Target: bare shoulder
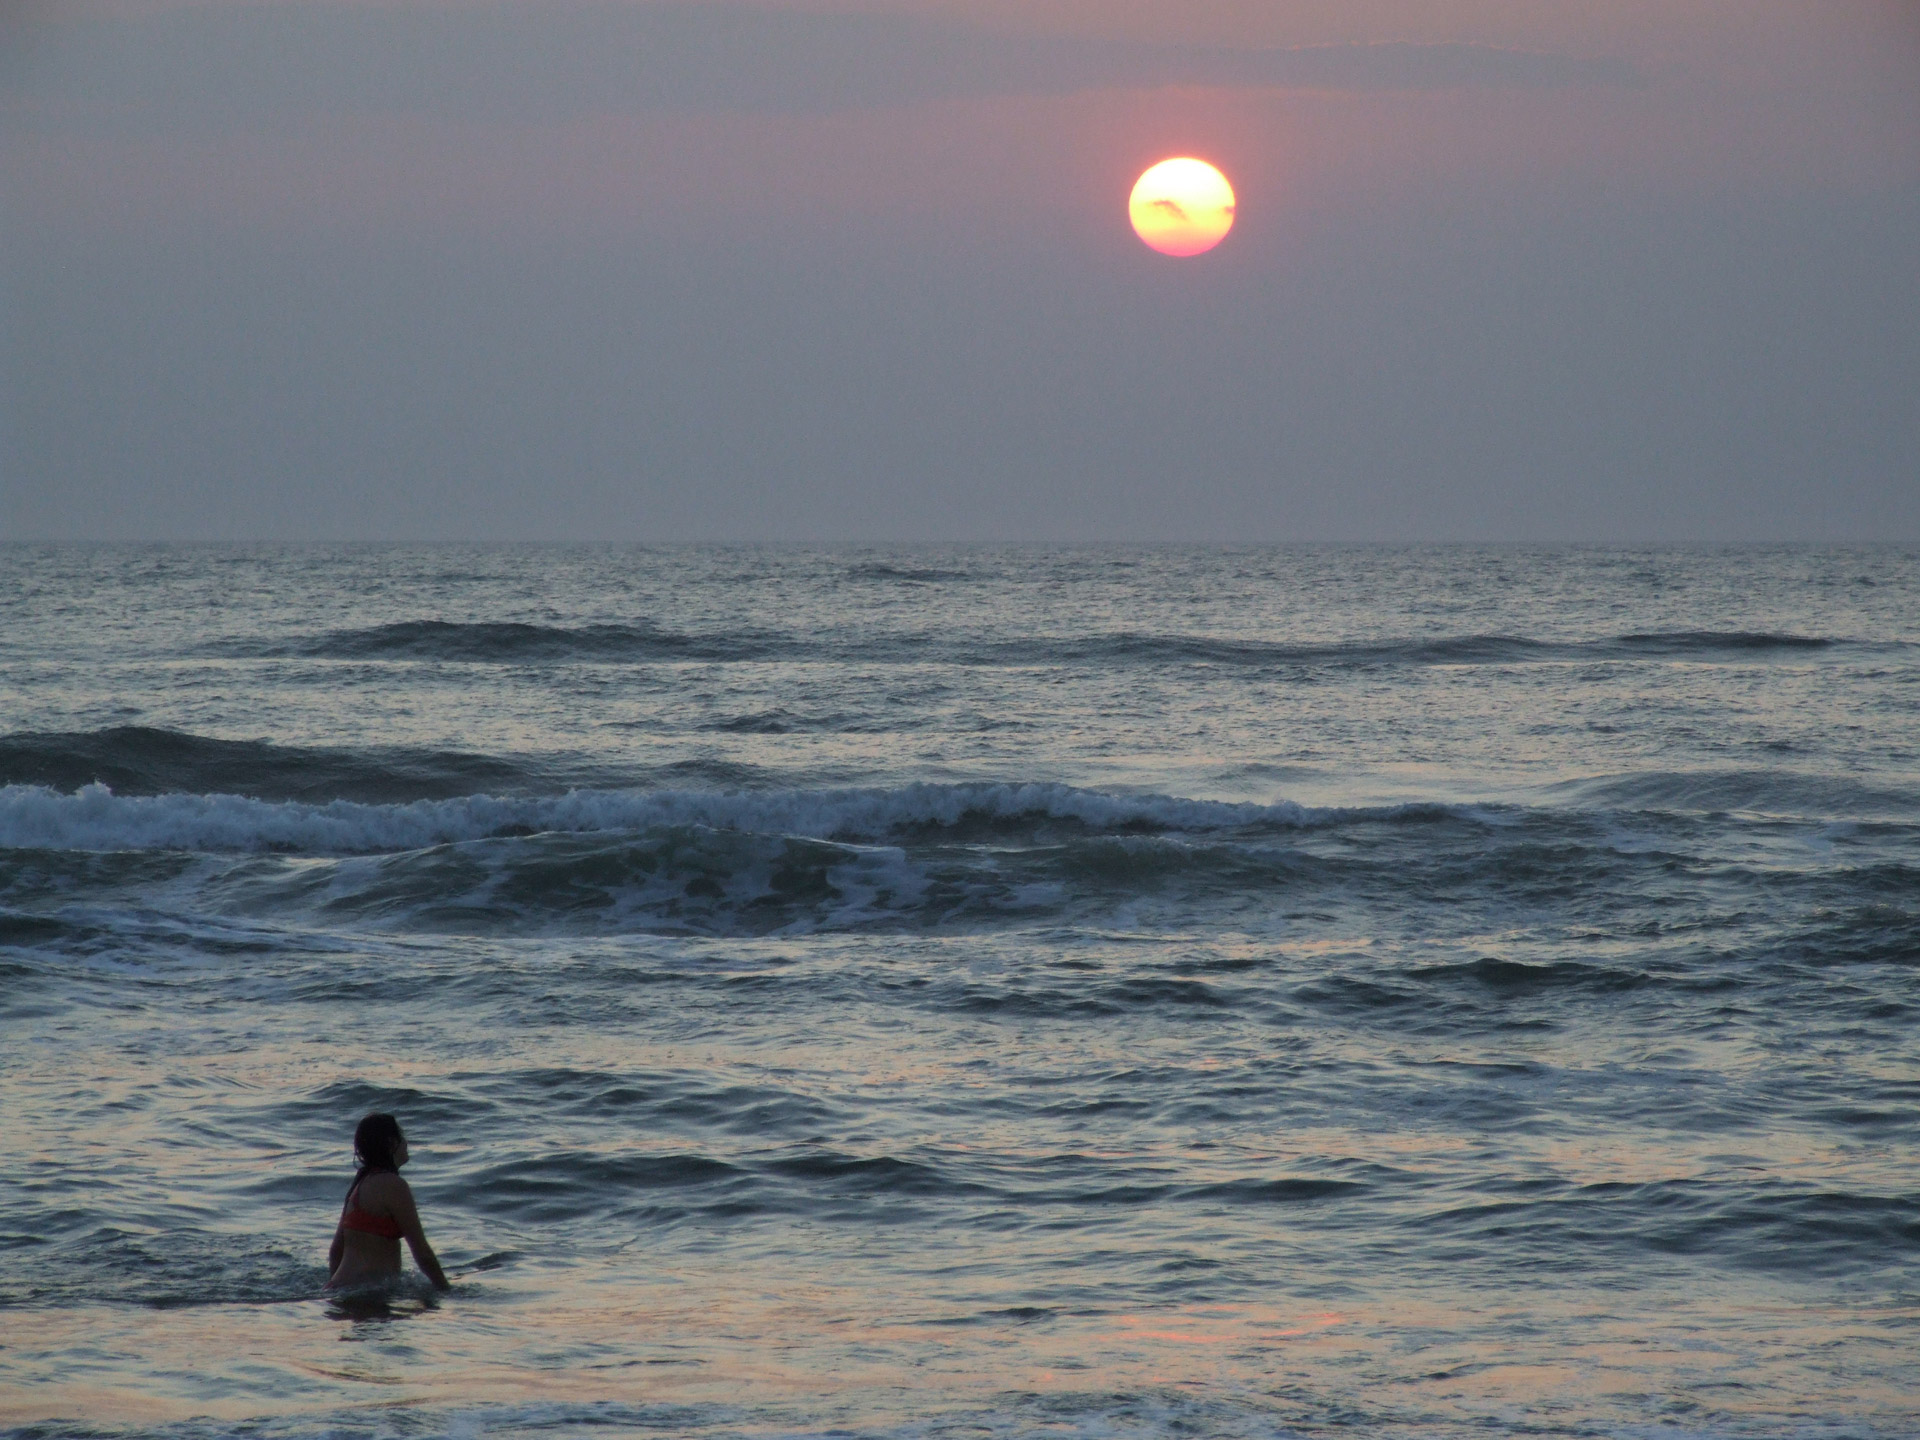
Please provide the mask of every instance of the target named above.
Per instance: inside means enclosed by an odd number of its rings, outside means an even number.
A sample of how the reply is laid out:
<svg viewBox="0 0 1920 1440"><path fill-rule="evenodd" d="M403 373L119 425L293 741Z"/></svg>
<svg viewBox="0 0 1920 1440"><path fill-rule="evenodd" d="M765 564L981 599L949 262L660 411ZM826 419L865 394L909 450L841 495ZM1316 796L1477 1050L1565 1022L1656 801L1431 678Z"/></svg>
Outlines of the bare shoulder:
<svg viewBox="0 0 1920 1440"><path fill-rule="evenodd" d="M411 1200L411 1193L406 1181L397 1174L389 1172L378 1172L367 1176L361 1183L358 1193L361 1205L389 1208Z"/></svg>

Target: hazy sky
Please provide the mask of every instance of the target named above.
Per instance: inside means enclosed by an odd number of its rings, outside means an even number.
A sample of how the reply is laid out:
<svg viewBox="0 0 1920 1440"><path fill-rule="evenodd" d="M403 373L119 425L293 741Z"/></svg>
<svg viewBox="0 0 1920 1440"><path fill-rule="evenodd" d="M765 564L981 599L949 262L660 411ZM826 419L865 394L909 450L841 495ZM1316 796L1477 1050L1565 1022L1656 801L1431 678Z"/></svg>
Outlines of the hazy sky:
<svg viewBox="0 0 1920 1440"><path fill-rule="evenodd" d="M1920 539L1920 5L1892 0L836 0L748 5L725 0L0 0L0 241L5 283L0 533L18 538ZM1219 164L1240 194L1237 226L1217 251L1184 261L1150 253L1127 227L1126 194L1147 164L1181 153Z"/></svg>

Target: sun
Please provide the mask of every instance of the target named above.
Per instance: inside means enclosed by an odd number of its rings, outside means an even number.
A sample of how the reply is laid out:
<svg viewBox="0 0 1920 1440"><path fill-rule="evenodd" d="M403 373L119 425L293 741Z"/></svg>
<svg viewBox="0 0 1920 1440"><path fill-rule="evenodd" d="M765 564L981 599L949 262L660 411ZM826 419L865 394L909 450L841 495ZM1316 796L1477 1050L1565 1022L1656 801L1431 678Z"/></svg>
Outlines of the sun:
<svg viewBox="0 0 1920 1440"><path fill-rule="evenodd" d="M1128 204L1132 227L1146 245L1163 254L1180 257L1198 255L1215 247L1234 225L1235 195L1225 176L1211 164L1188 156L1162 160L1144 172L1135 184Z"/></svg>

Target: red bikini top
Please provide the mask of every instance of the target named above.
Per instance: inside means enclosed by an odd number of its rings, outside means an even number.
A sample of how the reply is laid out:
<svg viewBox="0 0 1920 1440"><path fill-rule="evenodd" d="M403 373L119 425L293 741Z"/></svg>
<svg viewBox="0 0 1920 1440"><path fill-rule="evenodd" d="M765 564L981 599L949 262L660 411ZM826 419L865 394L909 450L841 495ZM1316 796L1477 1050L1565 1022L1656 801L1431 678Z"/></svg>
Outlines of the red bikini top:
<svg viewBox="0 0 1920 1440"><path fill-rule="evenodd" d="M344 1228L396 1240L401 1238L403 1234L401 1223L391 1215L376 1215L359 1208L354 1202L358 1187L357 1183L347 1196L347 1207L343 1214L341 1223Z"/></svg>

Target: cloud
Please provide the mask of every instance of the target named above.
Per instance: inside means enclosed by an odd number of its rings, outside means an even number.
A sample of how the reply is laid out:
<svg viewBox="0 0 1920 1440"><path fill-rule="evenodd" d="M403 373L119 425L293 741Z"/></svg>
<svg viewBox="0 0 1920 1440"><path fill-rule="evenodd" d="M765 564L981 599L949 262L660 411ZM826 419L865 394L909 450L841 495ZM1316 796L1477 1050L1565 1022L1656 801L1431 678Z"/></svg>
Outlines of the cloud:
<svg viewBox="0 0 1920 1440"><path fill-rule="evenodd" d="M1641 77L1628 61L1466 44L1345 44L1266 50L1133 44L1068 37L1015 37L907 16L822 15L705 4L638 5L611 0L496 0L463 6L341 3L337 0L250 0L122 16L44 14L38 24L9 36L0 65L0 114L9 128L257 127L300 122L318 114L416 114L451 120L553 124L592 114L668 109L805 113L908 105L963 96L1036 95L1164 86L1366 90L1640 85Z"/></svg>

